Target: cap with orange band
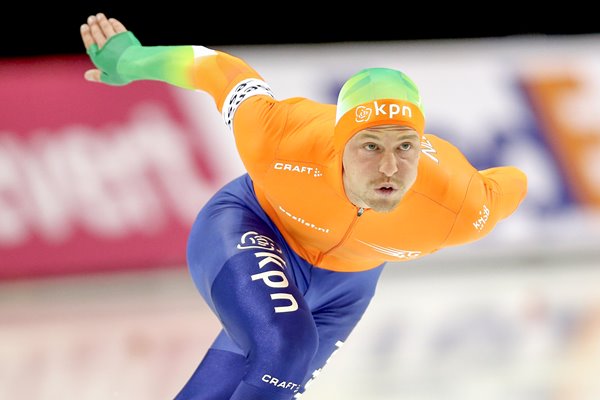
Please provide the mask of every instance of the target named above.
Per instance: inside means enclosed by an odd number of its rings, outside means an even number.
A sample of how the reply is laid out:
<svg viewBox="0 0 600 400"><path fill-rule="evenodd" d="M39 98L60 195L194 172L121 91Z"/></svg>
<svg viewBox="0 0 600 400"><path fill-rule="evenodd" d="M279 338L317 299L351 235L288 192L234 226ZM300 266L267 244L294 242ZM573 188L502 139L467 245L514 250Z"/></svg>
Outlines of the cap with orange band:
<svg viewBox="0 0 600 400"><path fill-rule="evenodd" d="M338 96L334 142L336 148L342 150L349 139L359 131L373 126L390 124L406 126L412 128L420 134L424 133L425 118L418 89L414 82L405 74L397 70L385 68L368 68L359 72L346 81Z"/></svg>

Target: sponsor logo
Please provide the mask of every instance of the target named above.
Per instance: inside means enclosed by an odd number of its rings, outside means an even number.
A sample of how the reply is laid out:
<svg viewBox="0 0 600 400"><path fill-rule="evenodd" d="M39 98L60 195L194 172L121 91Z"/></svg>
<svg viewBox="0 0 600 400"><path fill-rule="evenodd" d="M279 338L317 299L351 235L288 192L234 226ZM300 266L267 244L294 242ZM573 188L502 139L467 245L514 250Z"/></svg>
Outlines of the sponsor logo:
<svg viewBox="0 0 600 400"><path fill-rule="evenodd" d="M237 248L242 250L247 249L260 249L270 251L275 251L282 255L281 250L274 240L266 236L258 234L257 232L252 231L248 231L241 236L240 242L237 246Z"/></svg>
<svg viewBox="0 0 600 400"><path fill-rule="evenodd" d="M434 148L430 141L424 136L422 136L421 141L421 152L428 157L438 164L439 164L439 160L436 156L437 152Z"/></svg>
<svg viewBox="0 0 600 400"><path fill-rule="evenodd" d="M355 113L355 121L359 123L368 121L370 118L372 113L372 109L364 106L360 106L356 108Z"/></svg>
<svg viewBox="0 0 600 400"><path fill-rule="evenodd" d="M266 236L261 235L254 231L248 231L241 236L240 242L236 247L241 250L254 249L259 250L253 254L258 260L258 270L265 270L250 276L252 281L262 281L266 286L276 289L284 289L289 286L289 282L283 271L286 267L286 262L281 256L282 252L273 239ZM270 293L270 298L274 301L283 300L285 305L280 305L281 301L274 308L275 313L284 313L296 311L298 307L297 301L292 294L283 292ZM273 266L276 269L266 269Z"/></svg>
<svg viewBox="0 0 600 400"><path fill-rule="evenodd" d="M266 374L262 376L261 380L278 388L288 389L295 393L300 389L300 385L296 383L294 383L290 381L281 380L269 374Z"/></svg>
<svg viewBox="0 0 600 400"><path fill-rule="evenodd" d="M369 121L373 113L375 116L384 115L389 116L390 119L393 119L396 115L400 115L408 118L412 118L412 111L410 107L406 105L401 106L397 104L393 103L380 103L374 100L372 108L365 106L358 106L355 111L355 121L358 123L365 122Z"/></svg>
<svg viewBox="0 0 600 400"><path fill-rule="evenodd" d="M283 207L279 206L279 210L286 215L296 221L304 225L320 232L329 233L331 229L317 226L314 224L305 220L302 218L294 215L284 209Z"/></svg>
<svg viewBox="0 0 600 400"><path fill-rule="evenodd" d="M86 235L101 239L94 246L95 251L104 251L122 246L141 232L148 232L153 242L161 246L159 237L170 234L177 223L187 223L195 218L199 199L209 198L218 180L204 177L200 167L193 162L195 155L188 144L190 133L182 129L181 125L160 106L132 106L125 112L132 117L122 122L111 121L105 125L111 127L96 130L90 126L72 127L68 124L56 131L48 131L37 126L30 131L34 133L28 140L16 133L0 129L0 259L7 260L2 252L10 246L26 245L41 249L42 243L67 245L69 251L82 252L76 245L80 229ZM133 154L130 165L120 161L124 154ZM66 250L56 257L64 261L68 259ZM177 184L170 179L173 171L177 171ZM95 213L83 213L92 203ZM39 266L50 265L41 255ZM134 104L139 100L128 97L127 104ZM85 259L94 260L93 251ZM128 260L134 260L134 252L128 256ZM34 237L42 239L38 245ZM109 104L101 103L110 109Z"/></svg>
<svg viewBox="0 0 600 400"><path fill-rule="evenodd" d="M407 250L398 249L390 247L386 247L377 245L362 241L357 239L360 242L370 247L380 253L398 258L399 259L411 259L419 257L421 255L421 251Z"/></svg>
<svg viewBox="0 0 600 400"><path fill-rule="evenodd" d="M490 212L486 205L483 205L483 209L479 211L479 218L474 222L473 223L473 227L474 225L475 229L481 232L485 226L485 225L489 218Z"/></svg>
<svg viewBox="0 0 600 400"><path fill-rule="evenodd" d="M314 177L321 177L323 174L318 168L295 164L288 163L276 162L273 168L277 170L289 171L298 173L311 175Z"/></svg>

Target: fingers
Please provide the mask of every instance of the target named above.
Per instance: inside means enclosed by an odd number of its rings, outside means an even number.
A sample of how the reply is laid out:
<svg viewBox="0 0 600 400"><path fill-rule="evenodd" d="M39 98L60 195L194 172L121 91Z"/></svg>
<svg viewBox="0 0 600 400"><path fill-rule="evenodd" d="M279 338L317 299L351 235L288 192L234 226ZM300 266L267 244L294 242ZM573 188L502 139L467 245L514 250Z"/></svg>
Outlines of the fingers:
<svg viewBox="0 0 600 400"><path fill-rule="evenodd" d="M88 81L95 82L101 82L101 71L97 69L89 69L91 70L87 70L84 74L84 78Z"/></svg>
<svg viewBox="0 0 600 400"><path fill-rule="evenodd" d="M108 38L105 34L100 25L96 16L89 16L87 22L90 29L91 35L94 41L98 46L100 48L102 48L106 42Z"/></svg>
<svg viewBox="0 0 600 400"><path fill-rule="evenodd" d="M110 18L109 21L112 25L113 29L116 33L121 33L127 31L127 30L123 24L121 22L114 18Z"/></svg>
<svg viewBox="0 0 600 400"><path fill-rule="evenodd" d="M89 16L86 24L83 24L80 29L83 42L86 49L87 49L93 44L97 44L99 48L102 48L108 39L118 33L125 32L126 30L125 26L117 20L113 18L109 19L102 13L97 13L99 14Z"/></svg>
<svg viewBox="0 0 600 400"><path fill-rule="evenodd" d="M92 45L95 43L91 33L90 28L87 24L83 24L80 28L81 37L86 50Z"/></svg>
<svg viewBox="0 0 600 400"><path fill-rule="evenodd" d="M96 20L104 36L107 39L116 34L115 30L114 30L112 25L103 13L98 13L96 16Z"/></svg>

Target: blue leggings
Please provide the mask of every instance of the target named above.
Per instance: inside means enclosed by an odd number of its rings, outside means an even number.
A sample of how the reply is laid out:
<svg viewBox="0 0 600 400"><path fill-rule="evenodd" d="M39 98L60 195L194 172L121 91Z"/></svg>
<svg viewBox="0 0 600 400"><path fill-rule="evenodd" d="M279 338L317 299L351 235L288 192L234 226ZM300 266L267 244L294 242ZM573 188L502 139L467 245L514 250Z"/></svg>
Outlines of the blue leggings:
<svg viewBox="0 0 600 400"><path fill-rule="evenodd" d="M201 210L191 230L187 251L189 270L196 286L221 323L223 328L189 380L176 397L176 400L288 400L299 397L316 372L321 369L335 350L341 346L361 318L373 296L383 265L368 271L352 273L333 272L315 267L305 261L290 249L278 230L261 208L255 197L251 180L246 174L225 185Z"/></svg>

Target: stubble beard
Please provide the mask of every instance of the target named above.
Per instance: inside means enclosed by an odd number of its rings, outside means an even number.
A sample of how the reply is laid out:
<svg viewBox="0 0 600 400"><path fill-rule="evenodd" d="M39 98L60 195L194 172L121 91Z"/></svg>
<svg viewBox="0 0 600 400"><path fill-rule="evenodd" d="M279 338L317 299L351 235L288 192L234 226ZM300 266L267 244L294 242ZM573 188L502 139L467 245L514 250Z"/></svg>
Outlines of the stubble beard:
<svg viewBox="0 0 600 400"><path fill-rule="evenodd" d="M369 199L365 202L370 209L376 212L385 213L391 212L396 209L402 199L403 194L398 197L394 196L394 198L379 198Z"/></svg>
<svg viewBox="0 0 600 400"><path fill-rule="evenodd" d="M374 196L370 198L366 197L364 201L370 209L376 212L384 213L388 213L394 211L398 206L405 195L416 180L416 176L406 185L399 182L396 185L398 194L396 193L391 197Z"/></svg>

